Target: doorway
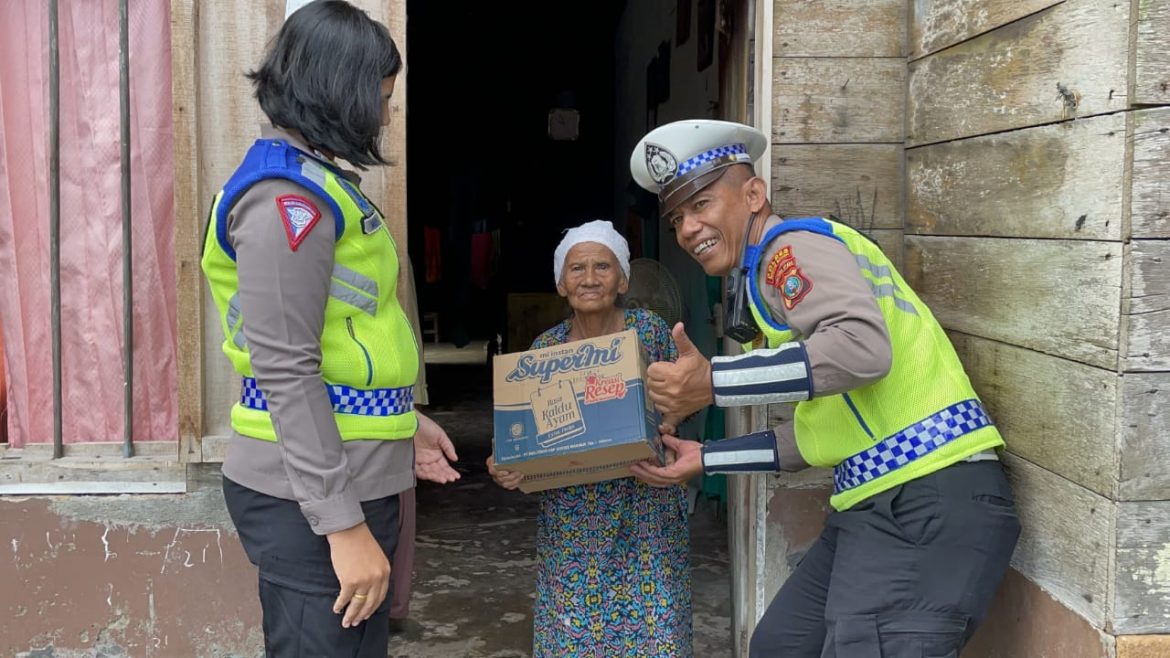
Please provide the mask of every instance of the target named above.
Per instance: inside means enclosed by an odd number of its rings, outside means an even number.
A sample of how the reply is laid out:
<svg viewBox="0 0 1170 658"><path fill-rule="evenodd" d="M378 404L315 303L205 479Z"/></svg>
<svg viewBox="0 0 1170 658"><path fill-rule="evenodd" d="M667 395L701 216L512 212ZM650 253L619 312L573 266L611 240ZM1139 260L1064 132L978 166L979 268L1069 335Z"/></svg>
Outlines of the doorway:
<svg viewBox="0 0 1170 658"><path fill-rule="evenodd" d="M660 263L679 292L678 318L701 350L718 353L713 319L720 288L680 249L657 215L657 198L633 184L627 167L631 150L644 133L658 125L685 118L746 118L743 99L748 75L746 2L709 0L574 1L536 4L407 0L407 116L409 250L417 285L430 404L424 411L446 428L458 448L463 479L448 488L419 484L413 633L392 644L392 655L528 656L531 651L537 497L501 490L487 477L484 461L491 452L491 354L528 349L533 337L566 317L567 308L556 294L551 261L564 230L592 219L609 219L630 243L632 257ZM691 524L696 656L730 655L730 601L726 528L719 500L697 495ZM722 423L699 418L690 429L692 438L721 438Z"/></svg>

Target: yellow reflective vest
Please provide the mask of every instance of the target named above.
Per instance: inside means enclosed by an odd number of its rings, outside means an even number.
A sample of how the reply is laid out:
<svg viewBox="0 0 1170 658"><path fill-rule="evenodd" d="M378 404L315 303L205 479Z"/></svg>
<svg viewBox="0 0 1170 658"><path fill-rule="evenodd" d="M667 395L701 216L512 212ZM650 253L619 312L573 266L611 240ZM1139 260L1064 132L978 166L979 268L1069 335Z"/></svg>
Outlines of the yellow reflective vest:
<svg viewBox="0 0 1170 658"><path fill-rule="evenodd" d="M418 369L418 348L413 332L396 296L399 267L395 244L379 211L341 172L280 140L260 139L251 147L239 168L213 200L201 263L226 336L222 348L243 381L241 399L231 409L231 426L242 435L273 442L277 439L262 391L254 381L239 301L235 252L227 240L229 211L248 188L263 179L282 178L298 183L325 200L335 219L336 244L334 265L321 340L321 373L334 408L334 414L342 439L406 439L414 435L417 423L413 408L413 387Z"/></svg>
<svg viewBox="0 0 1170 658"><path fill-rule="evenodd" d="M760 246L749 249L748 266L751 310L770 347L777 347L796 338L792 330L772 317L759 291L758 266L764 247L786 231L811 231L841 241L855 258L859 271L871 288L887 325L893 356L889 373L878 381L844 394L823 396L797 403L794 424L797 446L804 460L812 466L833 467L835 489L830 505L842 511L875 494L933 472L985 450L1004 445L1002 437L985 412L948 338L930 311L878 247L872 241L846 225L822 218L802 218L783 221L766 234Z"/></svg>

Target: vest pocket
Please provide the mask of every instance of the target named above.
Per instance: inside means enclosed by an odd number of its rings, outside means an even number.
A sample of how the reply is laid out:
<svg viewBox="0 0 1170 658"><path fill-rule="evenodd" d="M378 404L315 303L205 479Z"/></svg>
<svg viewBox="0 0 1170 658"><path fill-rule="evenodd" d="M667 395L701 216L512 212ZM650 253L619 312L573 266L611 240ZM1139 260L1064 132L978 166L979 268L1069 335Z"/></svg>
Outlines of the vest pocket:
<svg viewBox="0 0 1170 658"><path fill-rule="evenodd" d="M367 370L366 387L370 386L374 376L372 360L369 351L357 336L353 326L353 321L351 317L346 317L346 325L348 333L351 338L360 350L365 360Z"/></svg>

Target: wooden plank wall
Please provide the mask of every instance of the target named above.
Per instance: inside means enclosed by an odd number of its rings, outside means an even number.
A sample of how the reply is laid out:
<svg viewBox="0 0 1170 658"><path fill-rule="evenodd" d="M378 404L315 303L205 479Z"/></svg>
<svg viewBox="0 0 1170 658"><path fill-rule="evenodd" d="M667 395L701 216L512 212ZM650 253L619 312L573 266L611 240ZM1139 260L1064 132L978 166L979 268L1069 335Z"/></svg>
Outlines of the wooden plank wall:
<svg viewBox="0 0 1170 658"><path fill-rule="evenodd" d="M835 215L876 238L896 261L899 257L904 208L901 179L906 67L906 0L827 0L820 2L778 0L774 1L772 161L773 205L778 212L789 215Z"/></svg>
<svg viewBox="0 0 1170 658"><path fill-rule="evenodd" d="M1170 23L1170 1L1116 2L1104 0L911 0L905 150L906 182L905 273L950 333L972 379L1007 438L1012 455L1007 461L1025 530L1013 564L1021 573L1098 627L1120 634L1170 632L1170 483L1165 466L1170 449L1170 275L1166 267L1170 254L1170 110L1155 107L1169 101L1170 60L1164 36Z"/></svg>
<svg viewBox="0 0 1170 658"><path fill-rule="evenodd" d="M177 266L179 275L178 313L180 320L180 428L184 458L194 462L204 459L201 440L205 436L221 437L230 433L228 412L240 389L237 378L219 349L223 336L210 298L203 289L199 262L203 233L212 198L235 169L247 148L259 134L259 124L265 120L242 73L258 66L267 45L283 24L285 1L239 2L232 0L171 0L175 141L175 189ZM403 264L407 263L406 246L405 112L406 82L404 75L396 82L391 125L383 134L383 151L392 165L365 172L362 187L385 212ZM405 0L356 0L374 19L385 22L405 55ZM413 294L404 275L400 277L399 295L408 311L415 308ZM216 453L206 457L216 461Z"/></svg>

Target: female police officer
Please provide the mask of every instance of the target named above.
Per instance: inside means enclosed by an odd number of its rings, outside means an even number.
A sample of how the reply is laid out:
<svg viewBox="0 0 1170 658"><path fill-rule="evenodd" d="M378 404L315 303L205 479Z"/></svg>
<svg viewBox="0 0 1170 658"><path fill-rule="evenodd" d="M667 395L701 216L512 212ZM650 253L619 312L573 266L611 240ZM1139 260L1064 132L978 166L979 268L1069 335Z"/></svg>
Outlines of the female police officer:
<svg viewBox="0 0 1170 658"><path fill-rule="evenodd" d="M414 476L445 483L459 477L446 460L456 458L445 432L413 409L412 386L417 374L419 349L395 295L399 265L393 240L378 209L360 192L358 175L339 166L338 158L360 167L385 163L377 145L402 59L386 28L342 0L320 0L295 11L286 21L259 69L249 74L259 103L271 123L245 155L242 163L214 199L201 262L225 332L223 350L242 379L242 395L230 412L234 435L223 466L225 501L250 560L258 566L268 656L386 656L388 639L387 596L391 557L397 540L398 493L412 486Z"/></svg>
<svg viewBox="0 0 1170 658"><path fill-rule="evenodd" d="M835 488L825 529L768 608L751 640L751 656L844 658L956 656L980 622L1005 571L1020 530L1008 486L994 449L1004 443L982 406L945 334L931 313L876 245L846 225L823 218L781 219L770 212L766 184L751 168L767 146L763 133L744 125L713 121L681 121L652 130L635 149L630 166L637 183L659 194L663 216L675 228L677 241L710 275L729 276L727 334L747 343L760 332L770 348L706 361L676 325L677 362L650 365L647 388L668 423L712 402L723 407L797 401L795 421L769 431L705 445L663 437L679 456L673 466L635 465L635 474L659 486L684 480L698 473L790 470L808 465L833 467Z"/></svg>

